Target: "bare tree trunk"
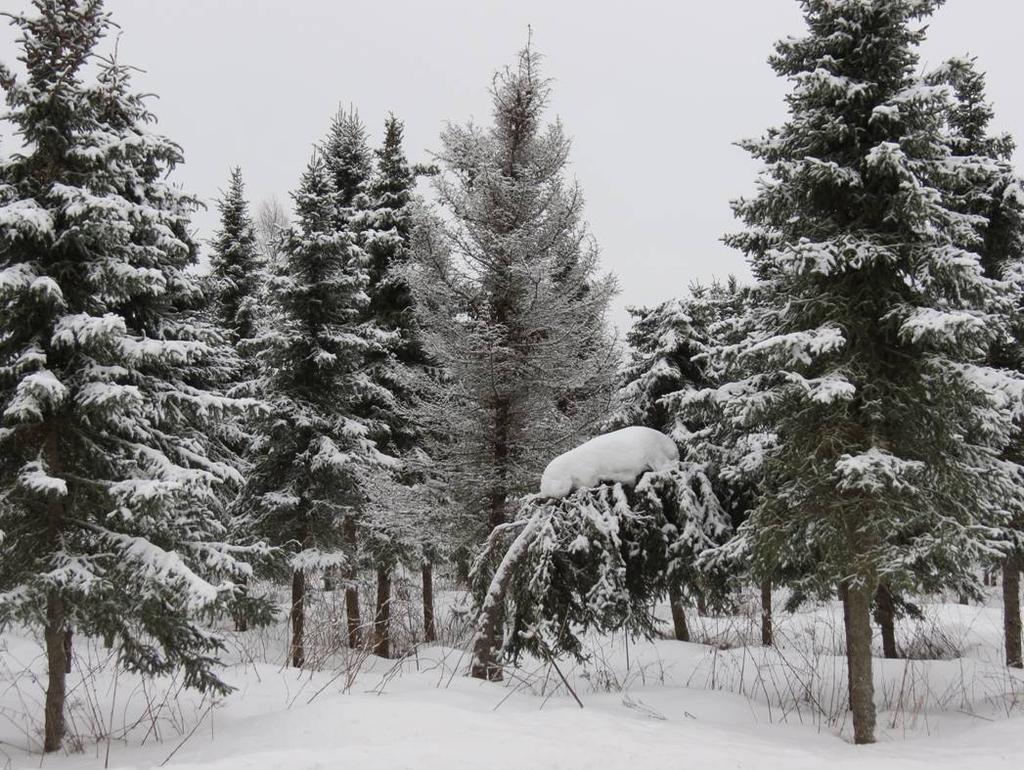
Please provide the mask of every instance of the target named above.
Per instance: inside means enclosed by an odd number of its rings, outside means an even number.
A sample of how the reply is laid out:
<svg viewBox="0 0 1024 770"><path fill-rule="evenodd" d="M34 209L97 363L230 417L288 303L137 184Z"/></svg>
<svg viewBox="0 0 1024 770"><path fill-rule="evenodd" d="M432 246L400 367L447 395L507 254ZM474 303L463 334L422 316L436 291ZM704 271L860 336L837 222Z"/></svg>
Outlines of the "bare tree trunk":
<svg viewBox="0 0 1024 770"><path fill-rule="evenodd" d="M707 607L707 603L705 598L698 590L696 593L696 603L699 616L706 616L708 608Z"/></svg>
<svg viewBox="0 0 1024 770"><path fill-rule="evenodd" d="M68 626L65 633L64 645L65 657L65 674L72 674L73 654L73 636L71 627Z"/></svg>
<svg viewBox="0 0 1024 770"><path fill-rule="evenodd" d="M515 547L514 543L493 579L478 618L471 670L471 677L493 681L502 681L503 671L498 657L502 646L501 631L504 621L504 596L507 589L508 575L503 576L502 568ZM506 508L508 493L506 482L509 458L509 439L511 419L508 399L500 399L495 407L495 429L493 437L493 458L500 482L490 495L489 526L491 531L506 522Z"/></svg>
<svg viewBox="0 0 1024 770"><path fill-rule="evenodd" d="M304 622L305 618L304 609L305 575L304 570L298 569L293 571L292 590L291 623L292 634L291 645L291 661L293 667L300 668L304 665L305 660L304 643Z"/></svg>
<svg viewBox="0 0 1024 770"><path fill-rule="evenodd" d="M383 658L390 658L390 635L389 631L391 602L391 567L380 565L377 570L377 591L376 610L374 624L374 654Z"/></svg>
<svg viewBox="0 0 1024 770"><path fill-rule="evenodd" d="M235 630L238 632L246 632L248 629L248 619L243 611L238 610L234 614L234 618ZM242 592L248 594L249 579L245 577Z"/></svg>
<svg viewBox="0 0 1024 770"><path fill-rule="evenodd" d="M437 638L434 607L433 584L433 568L431 563L424 561L421 568L422 584L422 598L424 618L424 638L427 643L435 642Z"/></svg>
<svg viewBox="0 0 1024 770"><path fill-rule="evenodd" d="M839 583L837 592L843 608L844 637L850 625L850 612L849 608L847 587L845 582ZM854 698L852 690L852 680L848 675L848 709L852 709L852 706ZM846 645L846 654L848 669L850 669L850 648L848 642Z"/></svg>
<svg viewBox="0 0 1024 770"><path fill-rule="evenodd" d="M345 598L348 641L350 648L360 647L361 621L357 580L358 576L358 570L355 562L358 543L358 538L355 519L350 515L344 522L344 538L353 563L346 569L345 580L346 578Z"/></svg>
<svg viewBox="0 0 1024 770"><path fill-rule="evenodd" d="M64 707L66 695L66 673L67 669L66 648L66 610L63 598L53 589L47 596L47 621L44 633L48 666L48 683L45 700L44 752L53 752L60 749L65 732Z"/></svg>
<svg viewBox="0 0 1024 770"><path fill-rule="evenodd" d="M761 600L761 641L763 646L773 646L773 617L772 594L772 583L771 579L767 578L762 581L760 586Z"/></svg>
<svg viewBox="0 0 1024 770"><path fill-rule="evenodd" d="M874 617L880 629L882 641L884 657L888 659L898 658L898 653L895 635L895 607L892 594L888 586L884 583L879 583L875 596L875 604Z"/></svg>
<svg viewBox="0 0 1024 770"><path fill-rule="evenodd" d="M854 739L855 744L866 744L875 742L875 715L871 641L872 637L871 620L871 595L868 587L862 584L846 585L844 600L844 613L847 651L850 704L853 719Z"/></svg>
<svg viewBox="0 0 1024 770"><path fill-rule="evenodd" d="M541 517L536 513L527 523L508 549L491 580L476 622L476 632L473 644L473 656L470 676L491 681L502 681L503 673L499 658L501 643L505 596L518 562L523 558L536 535Z"/></svg>
<svg viewBox="0 0 1024 770"><path fill-rule="evenodd" d="M506 506L508 495L508 491L505 480L508 474L509 452L509 437L511 426L510 406L507 398L502 398L495 404L495 429L493 439L493 452L494 460L500 482L490 495L489 525L491 530L506 522Z"/></svg>
<svg viewBox="0 0 1024 770"><path fill-rule="evenodd" d="M67 609L63 598L57 589L52 589L47 593L46 620L44 635L47 656L48 678L44 710L44 753L60 750L65 733L65 721L66 679L69 662L68 655L69 649ZM51 495L47 508L47 525L49 545L56 550L62 546L61 532L64 525L65 512L63 496ZM56 427L51 425L46 435L43 450L52 475L60 475L63 465L59 450L60 444Z"/></svg>
<svg viewBox="0 0 1024 770"><path fill-rule="evenodd" d="M687 624L682 595L677 585L673 584L669 588L669 599L674 629L675 639L682 642L690 642L690 633Z"/></svg>
<svg viewBox="0 0 1024 770"><path fill-rule="evenodd" d="M1006 660L1007 666L1017 668L1024 668L1024 660L1022 660L1022 626L1020 596L1020 579L1021 563L1018 557L1012 556L1003 561L1002 570L1005 644L1006 648Z"/></svg>

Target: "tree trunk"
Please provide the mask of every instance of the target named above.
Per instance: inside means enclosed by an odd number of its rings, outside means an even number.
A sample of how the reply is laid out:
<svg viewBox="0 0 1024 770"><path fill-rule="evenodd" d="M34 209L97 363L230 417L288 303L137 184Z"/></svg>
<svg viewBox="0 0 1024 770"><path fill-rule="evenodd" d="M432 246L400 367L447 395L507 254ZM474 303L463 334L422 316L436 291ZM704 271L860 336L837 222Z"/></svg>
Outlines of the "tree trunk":
<svg viewBox="0 0 1024 770"><path fill-rule="evenodd" d="M293 667L302 668L305 662L304 641L304 622L305 618L304 610L305 574L303 570L293 570L292 591L291 622L292 635L291 644L291 661Z"/></svg>
<svg viewBox="0 0 1024 770"><path fill-rule="evenodd" d="M881 632L882 644L884 657L888 659L894 659L898 657L898 653L895 635L895 607L892 594L888 586L884 583L879 583L875 596L875 609L874 616Z"/></svg>
<svg viewBox="0 0 1024 770"><path fill-rule="evenodd" d="M345 577L346 581L345 596L348 642L350 648L356 648L360 646L361 622L358 587L357 583L358 571L356 564L356 555L358 544L358 538L355 519L350 515L344 522L344 537L352 563L346 570Z"/></svg>
<svg viewBox="0 0 1024 770"><path fill-rule="evenodd" d="M248 629L248 618L243 610L235 610L234 617L235 630L238 632L246 632ZM245 577L242 592L248 594L249 579Z"/></svg>
<svg viewBox="0 0 1024 770"><path fill-rule="evenodd" d="M517 565L527 552L536 535L542 517L535 513L508 549L491 580L477 619L471 668L471 677L493 681L502 681L503 673L499 658L501 647L505 596Z"/></svg>
<svg viewBox="0 0 1024 770"><path fill-rule="evenodd" d="M844 636L845 636L850 625L850 612L849 608L847 587L844 581L838 584L837 592L843 608ZM848 675L848 709L852 709L852 705L854 697L852 690L852 681ZM849 644L846 644L846 654L848 669L850 668L850 649Z"/></svg>
<svg viewBox="0 0 1024 770"><path fill-rule="evenodd" d="M489 525L491 530L506 522L506 507L508 492L506 481L508 475L509 451L509 438L511 423L510 406L507 399L500 399L495 406L495 426L493 448L493 455L499 481L497 487L492 490L490 497Z"/></svg>
<svg viewBox="0 0 1024 770"><path fill-rule="evenodd" d="M772 595L772 581L766 578L762 581L760 586L761 598L761 642L763 646L773 646L773 618Z"/></svg>
<svg viewBox="0 0 1024 770"><path fill-rule="evenodd" d="M73 646L72 629L68 626L65 633L64 645L65 655L65 674L72 674L73 652Z"/></svg>
<svg viewBox="0 0 1024 770"><path fill-rule="evenodd" d="M70 643L68 632L67 608L58 590L52 589L47 593L46 620L44 635L47 656L48 678L44 710L44 753L60 750L65 733L65 721L64 708L66 697L66 677L68 672ZM51 494L47 507L47 525L49 544L55 551L63 547L62 536L65 514L64 497ZM59 449L60 439L56 427L51 425L45 437L43 450L51 475L60 476L63 465Z"/></svg>
<svg viewBox="0 0 1024 770"><path fill-rule="evenodd" d="M44 752L53 752L60 749L65 732L64 707L66 692L66 673L67 669L66 648L66 610L63 599L56 591L51 591L47 598L47 621L44 633L48 666L48 683L45 700Z"/></svg>
<svg viewBox="0 0 1024 770"><path fill-rule="evenodd" d="M707 615L707 603L705 598L698 590L696 593L696 604L698 612L698 615L702 617Z"/></svg>
<svg viewBox="0 0 1024 770"><path fill-rule="evenodd" d="M390 658L390 635L389 630L391 602L391 571L389 566L379 566L377 570L377 596L374 626L374 654L383 658Z"/></svg>
<svg viewBox="0 0 1024 770"><path fill-rule="evenodd" d="M874 743L875 715L872 663L871 593L863 584L846 585L844 596L844 613L847 651L850 704L853 719L854 739L855 744Z"/></svg>
<svg viewBox="0 0 1024 770"><path fill-rule="evenodd" d="M690 642L690 633L687 624L682 595L677 585L673 584L669 588L669 599L674 629L675 639L682 642Z"/></svg>
<svg viewBox="0 0 1024 770"><path fill-rule="evenodd" d="M471 670L471 677L493 681L501 681L504 674L498 657L502 647L501 632L504 622L504 596L508 583L502 583L500 567L490 587L492 591L501 584L496 598L489 595L482 608L478 618ZM495 429L493 437L493 456L498 481L490 496L489 525L490 532L506 522L507 487L511 417L508 399L499 399L495 407Z"/></svg>
<svg viewBox="0 0 1024 770"><path fill-rule="evenodd" d="M1006 648L1006 662L1008 666L1016 668L1024 668L1024 660L1022 660L1022 626L1020 596L1020 575L1021 561L1014 556L1003 561L1002 570L1005 644Z"/></svg>
<svg viewBox="0 0 1024 770"><path fill-rule="evenodd" d="M433 568L431 563L425 562L421 566L422 584L422 597L424 621L424 640L428 643L436 642L437 637L435 621L433 587Z"/></svg>

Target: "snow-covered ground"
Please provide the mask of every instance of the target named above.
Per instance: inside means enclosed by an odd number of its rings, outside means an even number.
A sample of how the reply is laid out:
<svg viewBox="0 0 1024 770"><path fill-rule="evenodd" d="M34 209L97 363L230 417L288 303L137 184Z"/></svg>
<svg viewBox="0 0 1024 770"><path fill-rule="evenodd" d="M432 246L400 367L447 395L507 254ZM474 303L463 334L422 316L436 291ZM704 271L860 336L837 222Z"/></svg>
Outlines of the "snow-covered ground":
<svg viewBox="0 0 1024 770"><path fill-rule="evenodd" d="M468 654L451 646L419 647L402 661L348 659L344 650L322 659L322 670L299 672L284 667L281 631L256 631L235 637L225 678L239 689L215 706L171 680L149 681L114 671L101 644L79 640L76 670L70 679L71 732L82 737L78 753L43 758L37 753L45 661L35 640L14 632L0 638L0 767L99 768L125 768L171 767L228 770L312 770L316 768L787 768L1018 768L1024 755L1024 676L999 665L1000 617L997 608L927 605L924 621L901 623L901 643L918 654L960 655L948 660L878 661L876 680L880 744L857 748L845 740L850 728L842 705L846 682L836 607L824 607L779 618L779 651L743 645L756 631L751 614L730 618L691 618L694 636L714 644L627 640L621 636L592 639L593 657L586 666L525 661L499 685L464 677ZM581 709L562 683L563 674L584 704Z"/></svg>

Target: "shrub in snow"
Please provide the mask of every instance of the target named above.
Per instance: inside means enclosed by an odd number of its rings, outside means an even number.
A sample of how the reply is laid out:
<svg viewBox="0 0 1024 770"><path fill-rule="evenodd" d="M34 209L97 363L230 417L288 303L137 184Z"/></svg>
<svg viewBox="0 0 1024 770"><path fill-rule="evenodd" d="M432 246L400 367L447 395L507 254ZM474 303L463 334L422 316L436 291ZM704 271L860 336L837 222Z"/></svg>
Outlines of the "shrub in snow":
<svg viewBox="0 0 1024 770"><path fill-rule="evenodd" d="M666 460L667 448L656 469L643 474L633 490L616 483L582 488L561 499L535 495L524 499L516 521L495 529L473 568L474 589L480 611L474 648L473 675L482 678L501 678L497 655L498 646L513 658L523 651L543 656L566 652L581 656L580 635L588 629L613 630L625 627L648 636L655 632L654 605L665 593L676 572L701 564L701 557L729 533L729 522L701 465Z"/></svg>

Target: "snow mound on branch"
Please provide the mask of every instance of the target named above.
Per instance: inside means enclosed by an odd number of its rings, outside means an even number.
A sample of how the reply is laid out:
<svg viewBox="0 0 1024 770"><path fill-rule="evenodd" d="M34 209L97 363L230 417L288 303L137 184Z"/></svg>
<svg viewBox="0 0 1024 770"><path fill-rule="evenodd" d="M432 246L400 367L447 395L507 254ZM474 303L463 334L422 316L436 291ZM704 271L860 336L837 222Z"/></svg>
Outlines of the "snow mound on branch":
<svg viewBox="0 0 1024 770"><path fill-rule="evenodd" d="M574 490L598 486L601 482L624 483L631 484L645 472L663 470L680 460L678 450L674 442L666 435L656 430L644 427L628 427L595 438L557 457L546 466L541 479L540 496L562 498Z"/></svg>

